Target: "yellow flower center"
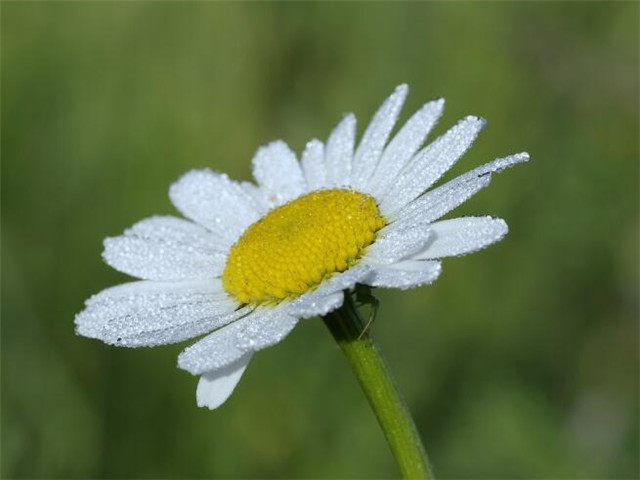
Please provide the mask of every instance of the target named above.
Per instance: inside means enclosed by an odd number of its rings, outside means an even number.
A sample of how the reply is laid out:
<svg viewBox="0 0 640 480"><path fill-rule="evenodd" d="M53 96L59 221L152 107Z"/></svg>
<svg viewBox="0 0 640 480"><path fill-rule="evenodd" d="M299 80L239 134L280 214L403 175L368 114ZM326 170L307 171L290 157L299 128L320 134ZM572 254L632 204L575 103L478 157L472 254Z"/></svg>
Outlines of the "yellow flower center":
<svg viewBox="0 0 640 480"><path fill-rule="evenodd" d="M249 227L231 249L222 278L223 287L239 301L248 304L274 303L300 295L317 286L325 279L335 273L344 271L358 262L367 247L374 241L376 234L387 222L379 211L374 199L368 195L344 189L332 189L309 193L271 211L260 220Z"/></svg>

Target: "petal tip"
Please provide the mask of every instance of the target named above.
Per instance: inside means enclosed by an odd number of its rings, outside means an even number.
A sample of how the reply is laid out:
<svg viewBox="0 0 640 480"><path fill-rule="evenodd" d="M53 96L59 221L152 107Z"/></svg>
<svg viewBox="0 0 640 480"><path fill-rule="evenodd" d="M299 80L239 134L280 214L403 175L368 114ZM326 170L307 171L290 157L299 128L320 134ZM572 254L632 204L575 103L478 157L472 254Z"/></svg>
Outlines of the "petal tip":
<svg viewBox="0 0 640 480"><path fill-rule="evenodd" d="M305 145L305 149L309 149L316 148L323 146L323 142L316 138L312 138L312 139L308 141Z"/></svg>
<svg viewBox="0 0 640 480"><path fill-rule="evenodd" d="M344 115L344 116L341 122L347 126L351 127L351 126L356 124L356 117L354 113L353 112L349 112Z"/></svg>
<svg viewBox="0 0 640 480"><path fill-rule="evenodd" d="M419 111L424 115L430 116L435 116L437 120L442 114L444 110L445 104L446 103L444 97L439 97L428 102L423 105Z"/></svg>
<svg viewBox="0 0 640 480"><path fill-rule="evenodd" d="M179 198L182 188L192 180L204 177L212 176L216 174L212 169L205 167L202 168L192 169L184 173L169 186L169 197L172 203L176 204L176 202ZM228 179L228 175L220 173L217 174L224 179Z"/></svg>
<svg viewBox="0 0 640 480"><path fill-rule="evenodd" d="M257 160L263 155L269 154L269 152L281 150L280 151L290 152L293 153L292 151L286 142L280 139L269 142L265 145L261 145L256 151L254 158Z"/></svg>
<svg viewBox="0 0 640 480"><path fill-rule="evenodd" d="M103 239L103 250L101 254L102 259L105 263L109 264L110 260L112 257L113 249L118 237L107 237Z"/></svg>
<svg viewBox="0 0 640 480"><path fill-rule="evenodd" d="M442 111L443 110L446 103L446 101L444 97L438 97L432 101L427 104L427 105L431 105L437 109L438 111Z"/></svg>
<svg viewBox="0 0 640 480"><path fill-rule="evenodd" d="M509 228L507 223L504 219L495 217L488 216L487 219L491 220L497 227L496 232L497 241L501 240L509 232Z"/></svg>
<svg viewBox="0 0 640 480"><path fill-rule="evenodd" d="M198 407L205 408L212 410L218 408L230 397L241 378L253 354L248 354L235 362L227 366L220 369L207 372L201 375L196 390L196 402Z"/></svg>
<svg viewBox="0 0 640 480"><path fill-rule="evenodd" d="M405 96L407 95L409 91L409 87L407 83L402 83L395 87L393 95Z"/></svg>
<svg viewBox="0 0 640 480"><path fill-rule="evenodd" d="M487 120L482 117L474 115L467 115L463 120L464 123L470 123L477 124L479 127L481 129L485 127L487 123Z"/></svg>

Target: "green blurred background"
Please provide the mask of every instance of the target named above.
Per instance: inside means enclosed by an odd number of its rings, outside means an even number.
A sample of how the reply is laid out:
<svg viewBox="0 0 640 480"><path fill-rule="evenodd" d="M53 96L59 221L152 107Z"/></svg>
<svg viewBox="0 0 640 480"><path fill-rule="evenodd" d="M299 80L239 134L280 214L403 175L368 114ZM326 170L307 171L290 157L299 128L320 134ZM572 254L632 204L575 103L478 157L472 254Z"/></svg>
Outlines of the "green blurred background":
<svg viewBox="0 0 640 480"><path fill-rule="evenodd" d="M167 198L168 185L187 169L206 166L249 180L250 159L257 146L281 137L299 152L310 137L325 138L346 110L355 112L362 126L397 83L408 82L412 89L402 119L426 101L442 95L449 101L436 135L469 112L488 118L489 127L448 178L501 155L527 150L533 161L496 177L491 187L460 208L456 214L492 214L506 218L512 231L502 243L471 257L446 260L442 278L432 286L406 292L378 292L383 304L374 331L409 402L439 478L638 478L638 3L246 3L2 2L2 477L24 478L393 477L397 471L375 419L346 364L321 321L307 321L282 344L258 354L230 401L215 412L195 408L196 378L174 367L183 344L154 349L119 349L73 335L73 318L90 294L128 279L100 262L101 241L149 214L175 213Z"/></svg>

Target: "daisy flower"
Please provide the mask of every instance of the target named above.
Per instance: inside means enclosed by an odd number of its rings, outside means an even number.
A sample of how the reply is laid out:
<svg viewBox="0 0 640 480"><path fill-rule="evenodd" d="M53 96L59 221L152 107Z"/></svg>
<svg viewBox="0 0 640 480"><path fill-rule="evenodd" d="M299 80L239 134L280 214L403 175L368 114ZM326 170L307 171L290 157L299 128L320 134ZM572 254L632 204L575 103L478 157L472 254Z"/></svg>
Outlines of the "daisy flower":
<svg viewBox="0 0 640 480"><path fill-rule="evenodd" d="M487 216L439 219L489 184L493 173L529 159L526 152L499 158L435 188L430 189L466 151L486 124L483 118L468 116L427 146L421 146L443 112L444 100L440 99L425 104L389 139L409 89L401 84L379 108L357 144L355 115L347 114L324 142L309 140L300 160L284 142L277 141L258 149L253 159L253 174L256 184L231 180L227 175L207 169L189 171L172 185L169 193L172 203L186 219L169 216L155 216L139 221L120 236L105 239L104 259L111 267L142 280L109 288L90 298L75 320L77 334L125 347L146 347L179 342L205 335L179 354L177 366L199 377L196 395L198 405L216 409L230 396L255 352L282 341L301 319L326 315L342 306L347 291L358 285L404 289L430 284L440 275L442 258L472 253L502 239L508 230L504 220Z"/></svg>

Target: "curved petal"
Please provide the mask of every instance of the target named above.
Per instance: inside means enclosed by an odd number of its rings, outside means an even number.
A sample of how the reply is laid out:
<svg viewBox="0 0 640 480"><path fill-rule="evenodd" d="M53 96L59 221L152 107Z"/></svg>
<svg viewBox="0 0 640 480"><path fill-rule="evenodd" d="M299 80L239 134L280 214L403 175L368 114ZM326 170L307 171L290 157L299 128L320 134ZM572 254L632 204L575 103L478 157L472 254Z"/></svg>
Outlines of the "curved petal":
<svg viewBox="0 0 640 480"><path fill-rule="evenodd" d="M529 155L524 152L506 157L497 159L462 175L437 188L430 191L413 201L390 216L391 220L397 219L393 224L408 224L418 221L432 222L454 209L490 183L492 174L517 164L528 161Z"/></svg>
<svg viewBox="0 0 640 480"><path fill-rule="evenodd" d="M295 326L299 319L288 314L287 310L282 306L277 307L268 307L257 313L251 322L248 323L238 334L236 338L237 345L242 349L246 351L258 351L280 342L288 335Z"/></svg>
<svg viewBox="0 0 640 480"><path fill-rule="evenodd" d="M259 212L261 216L267 213L271 209L271 205L267 200L264 191L258 186L253 183L244 181L240 183L241 188L252 198L259 209Z"/></svg>
<svg viewBox="0 0 640 480"><path fill-rule="evenodd" d="M415 254L424 249L432 235L429 229L430 227L428 223L421 222L407 227L398 228L395 224L391 224L384 228L374 242L368 249L363 261L369 264L391 264Z"/></svg>
<svg viewBox="0 0 640 480"><path fill-rule="evenodd" d="M361 263L343 272L336 274L325 280L314 290L300 297L300 299L308 295L310 299L314 294L322 297L345 290L352 287L362 279L368 275L370 271L370 267L363 263Z"/></svg>
<svg viewBox="0 0 640 480"><path fill-rule="evenodd" d="M344 299L344 294L341 292L334 293L327 295L322 295L315 292L311 292L301 296L291 302L288 306L288 312L293 316L301 318L310 318L316 316L323 316L332 311L342 306Z"/></svg>
<svg viewBox="0 0 640 480"><path fill-rule="evenodd" d="M377 198L382 196L388 190L399 173L414 155L424 142L428 134L436 124L442 114L444 107L444 99L439 99L426 104L409 119L387 146L371 179L365 190Z"/></svg>
<svg viewBox="0 0 640 480"><path fill-rule="evenodd" d="M76 333L87 337L99 339L108 344L130 347L151 346L178 342L207 332L226 324L247 313L248 309L236 310L239 305L223 292L219 281L169 282L142 281L125 284L107 289L92 297L86 303L86 308L75 317Z"/></svg>
<svg viewBox="0 0 640 480"><path fill-rule="evenodd" d="M122 236L105 239L103 257L106 263L120 271L139 278L151 280L178 280L216 277L222 273L226 259L226 248L221 240L200 226L178 218L156 216L140 221L125 231Z"/></svg>
<svg viewBox="0 0 640 480"><path fill-rule="evenodd" d="M223 404L230 396L243 374L249 362L252 357L252 353L247 353L236 361L229 365L220 369L204 373L199 380L196 391L196 400L198 407L206 407L212 410Z"/></svg>
<svg viewBox="0 0 640 480"><path fill-rule="evenodd" d="M364 283L376 287L407 289L429 284L436 280L441 272L441 266L440 262L434 261L428 261L406 260L393 265L381 266L372 271L371 275Z"/></svg>
<svg viewBox="0 0 640 480"><path fill-rule="evenodd" d="M260 218L261 207L238 183L230 180L228 176L206 169L189 171L172 185L169 192L171 200L178 210L185 216L204 226L224 241L229 246L234 243L244 230L251 224Z"/></svg>
<svg viewBox="0 0 640 480"><path fill-rule="evenodd" d="M420 152L410 161L399 175L393 185L384 196L380 205L381 212L386 216L391 214L419 196L441 177L468 149L484 126L486 121L478 117L468 116Z"/></svg>
<svg viewBox="0 0 640 480"><path fill-rule="evenodd" d="M254 177L264 191L267 199L272 207L281 205L297 197L306 191L306 182L296 156L284 142L276 141L258 149L253 159L253 173Z"/></svg>
<svg viewBox="0 0 640 480"><path fill-rule="evenodd" d="M362 190L368 183L377 165L386 143L399 115L409 90L407 84L401 84L394 91L385 101L374 115L364 134L354 155L353 166L351 178L351 184L355 189Z"/></svg>
<svg viewBox="0 0 640 480"><path fill-rule="evenodd" d="M352 167L353 153L355 143L356 121L354 114L348 114L343 119L335 128L332 132L327 142L325 150L326 178L328 186L349 186Z"/></svg>
<svg viewBox="0 0 640 480"><path fill-rule="evenodd" d="M297 324L298 319L287 314L286 309L276 307L259 309L248 315L210 334L184 350L178 357L178 366L183 369L195 375L200 375L204 373L222 368L236 361L247 353L260 350L281 341L293 328Z"/></svg>
<svg viewBox="0 0 640 480"><path fill-rule="evenodd" d="M371 270L370 266L363 262L343 272L335 274L329 278L324 280L317 288L302 295L288 303L286 307L289 314L303 318L307 318L319 315L323 315L341 306L344 299L343 291L354 286L369 275Z"/></svg>
<svg viewBox="0 0 640 480"><path fill-rule="evenodd" d="M324 154L324 144L318 140L314 139L308 142L303 153L301 165L304 173L309 190L317 190L327 185L327 175Z"/></svg>
<svg viewBox="0 0 640 480"><path fill-rule="evenodd" d="M508 226L504 220L487 216L483 217L462 217L433 223L430 228L433 233L433 239L425 250L413 257L417 259L431 259L468 254L486 247L502 239L508 231Z"/></svg>

